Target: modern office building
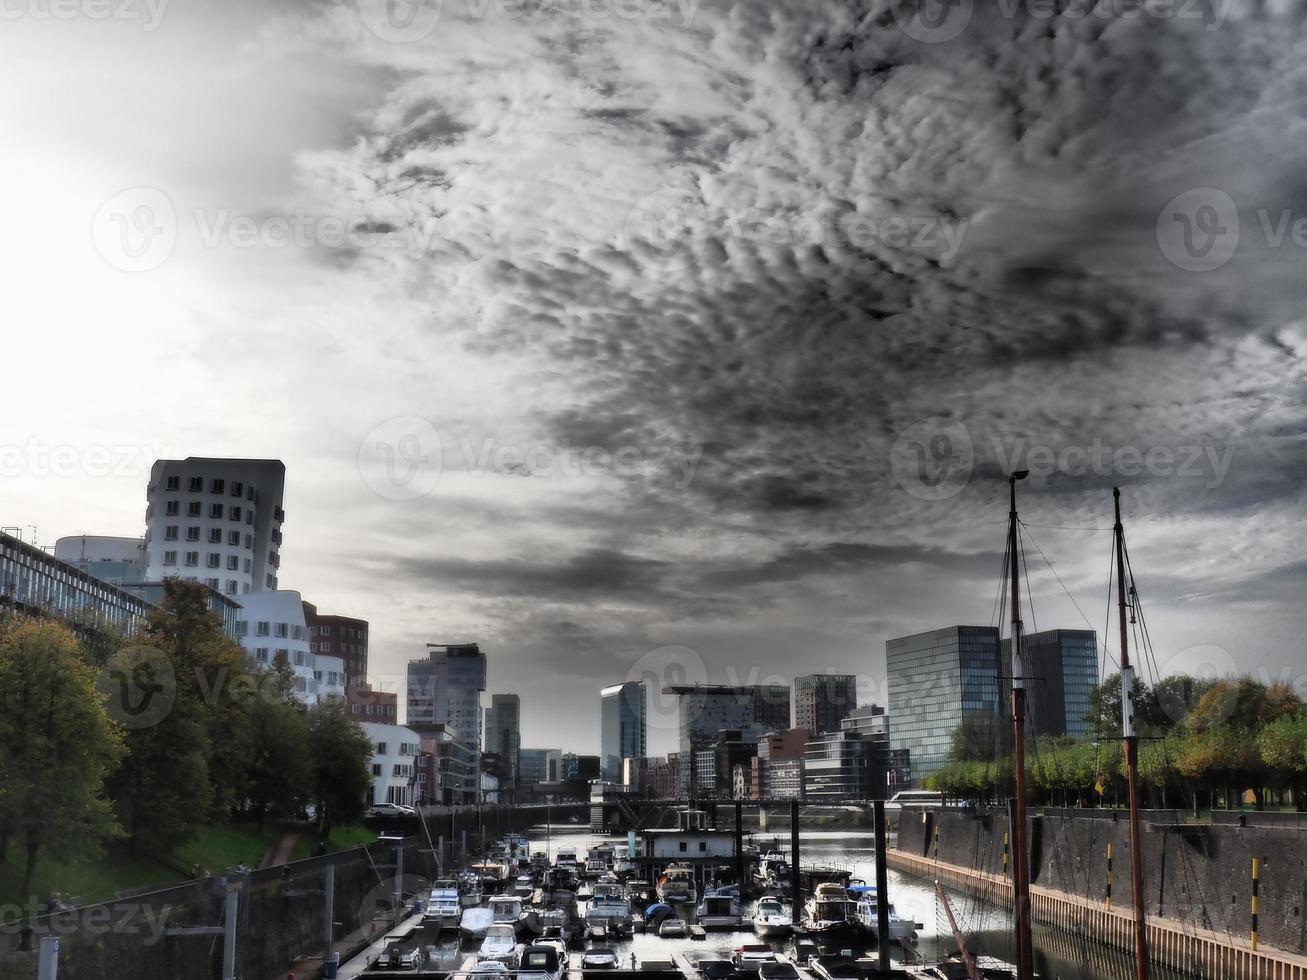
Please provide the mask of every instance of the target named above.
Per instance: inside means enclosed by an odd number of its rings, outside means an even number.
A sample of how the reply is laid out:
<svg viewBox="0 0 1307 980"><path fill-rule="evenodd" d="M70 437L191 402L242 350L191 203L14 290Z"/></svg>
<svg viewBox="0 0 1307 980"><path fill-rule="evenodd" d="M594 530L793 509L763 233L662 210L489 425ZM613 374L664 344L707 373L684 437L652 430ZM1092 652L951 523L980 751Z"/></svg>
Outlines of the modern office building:
<svg viewBox="0 0 1307 980"><path fill-rule="evenodd" d="M313 603L304 602L305 621L309 632L310 651L316 654L341 658L344 664L347 690L355 683L367 684L368 670L368 622L360 619L320 613Z"/></svg>
<svg viewBox="0 0 1307 980"><path fill-rule="evenodd" d="M601 737L602 779L611 782L622 782L623 759L644 759L647 749L647 700L645 684L641 681L631 681L601 689Z"/></svg>
<svg viewBox="0 0 1307 980"><path fill-rule="evenodd" d="M519 695L510 693L497 693L491 695L491 705L485 709L485 738L484 751L495 753L502 761L504 778L500 780L501 801L506 802L501 792L516 785L521 745L521 703Z"/></svg>
<svg viewBox="0 0 1307 980"><path fill-rule="evenodd" d="M15 536L0 532L0 605L24 614L55 616L75 626L107 626L129 636L136 635L155 606L147 599L80 569Z"/></svg>
<svg viewBox="0 0 1307 980"><path fill-rule="evenodd" d="M418 760L422 752L421 739L418 733L401 726L362 722L362 727L372 743L373 752L370 764L370 770L373 778L369 804L385 803L412 806L418 802Z"/></svg>
<svg viewBox="0 0 1307 980"><path fill-rule="evenodd" d="M1090 693L1099 680L1099 661L1096 631L1089 629L1054 629L1023 635L1023 671L1026 677L1027 733L1031 739L1046 735L1079 738L1089 734ZM1002 644L1002 688L1004 709L1010 703L1011 685L1011 639L1005 638Z"/></svg>
<svg viewBox="0 0 1307 980"><path fill-rule="evenodd" d="M279 662L287 664L295 674L297 694L308 704L345 698L345 665L341 658L317 654L313 650L304 614L305 606L299 592L290 590L252 592L241 597L237 626L238 640L259 667L269 668Z"/></svg>
<svg viewBox="0 0 1307 980"><path fill-rule="evenodd" d="M946 764L953 731L967 715L982 713L1001 716L1003 710L1000 677L999 633L996 627L954 626L886 641L890 749L910 753L912 780L917 783Z"/></svg>
<svg viewBox="0 0 1307 980"><path fill-rule="evenodd" d="M679 755L685 763L680 768L680 790L684 798L690 798L694 785L698 759L696 753L713 745L723 730L744 730L757 723L767 730L781 731L790 728L790 688L785 685L675 685L664 688L663 693L678 697Z"/></svg>
<svg viewBox="0 0 1307 980"><path fill-rule="evenodd" d="M802 791L802 762L807 744L813 733L806 728L794 728L780 733L768 733L759 738L756 758L753 763L752 796L758 799L798 797ZM791 762L798 762L798 767L787 765Z"/></svg>
<svg viewBox="0 0 1307 980"><path fill-rule="evenodd" d="M888 721L883 708L868 704L843 719L838 730L814 736L805 746L804 769L804 797L809 800L865 800L886 798L891 754Z"/></svg>
<svg viewBox="0 0 1307 980"><path fill-rule="evenodd" d="M409 662L407 673L406 724L423 734L433 734L449 725L460 743L479 757L482 745L482 720L481 693L486 689L486 657L477 644L428 644L428 657Z"/></svg>
<svg viewBox="0 0 1307 980"><path fill-rule="evenodd" d="M558 749L522 748L519 753L519 783L522 788L529 789L541 783L558 783L563 779L562 770L562 750Z"/></svg>
<svg viewBox="0 0 1307 980"><path fill-rule="evenodd" d="M843 674L812 674L795 677L794 694L795 727L807 729L815 734L838 730L840 722L856 707L856 676Z"/></svg>
<svg viewBox="0 0 1307 980"><path fill-rule="evenodd" d="M184 460L158 460L153 464L147 495L145 550L145 579L152 582L175 576L200 581L230 596L277 590L282 536L285 467L281 461L190 457Z"/></svg>

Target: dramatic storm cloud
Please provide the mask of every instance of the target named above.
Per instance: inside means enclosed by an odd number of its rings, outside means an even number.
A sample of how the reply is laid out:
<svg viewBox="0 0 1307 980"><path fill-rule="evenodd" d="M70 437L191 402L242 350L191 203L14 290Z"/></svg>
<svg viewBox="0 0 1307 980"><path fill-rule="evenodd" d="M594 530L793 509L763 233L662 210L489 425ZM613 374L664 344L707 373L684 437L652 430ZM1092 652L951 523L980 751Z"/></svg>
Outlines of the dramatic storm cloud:
<svg viewBox="0 0 1307 980"><path fill-rule="evenodd" d="M1136 568L1162 662L1176 669L1298 671L1304 469L1304 252L1307 49L1299 3L1094 6L970 0L920 13L912 3L456 0L413 6L364 1L289 8L274 18L237 6L221 20L230 63L192 66L193 94L137 89L121 69L122 127L157 110L177 123L174 147L113 145L88 193L89 212L126 186L162 190L179 215L175 255L138 277L100 268L114 341L103 362L64 381L128 387L102 431L71 409L24 409L12 442L154 441L176 454L273 455L289 464L284 582L323 607L373 621L374 675L396 674L427 640L483 642L494 688L523 694L526 743L594 748L598 688L640 670L651 650L683 644L690 669L715 679L768 680L829 668L865 675L864 699L883 698L883 641L901 632L993 618L1009 469L1032 469L1022 497L1038 626L1084 626L1064 582L1096 629L1103 629L1112 485L1122 485ZM137 530L142 489L128 480L20 480L12 521L59 532ZM210 22L177 8L134 49L172 64ZM21 343L31 356L62 362L57 325ZM85 315L71 297L52 308Z"/></svg>

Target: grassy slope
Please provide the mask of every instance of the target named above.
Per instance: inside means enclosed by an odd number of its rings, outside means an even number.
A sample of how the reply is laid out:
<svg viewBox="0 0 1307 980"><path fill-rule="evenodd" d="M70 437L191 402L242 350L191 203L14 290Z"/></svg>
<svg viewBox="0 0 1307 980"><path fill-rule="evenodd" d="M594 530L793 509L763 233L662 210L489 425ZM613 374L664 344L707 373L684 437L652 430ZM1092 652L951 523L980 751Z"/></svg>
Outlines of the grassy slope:
<svg viewBox="0 0 1307 980"><path fill-rule="evenodd" d="M46 857L38 860L32 892L41 907L52 892L59 892L66 903L79 898L79 905L111 899L119 891L169 885L179 878L173 870L149 858L129 855L123 842L117 842L107 847L97 860L78 862L63 862ZM264 852L278 841L286 831L299 834L293 855L295 860L308 857L316 841L310 829L283 828L270 824L261 832L254 826L220 825L207 828L196 841L179 849L174 862L184 868L195 864L216 874L242 863L252 868L256 867ZM8 864L0 864L0 906L27 905L19 890L23 871L20 849L11 846ZM334 829L329 844L330 850L341 850L376 840L376 834L361 826ZM0 909L0 917L13 918L14 908Z"/></svg>

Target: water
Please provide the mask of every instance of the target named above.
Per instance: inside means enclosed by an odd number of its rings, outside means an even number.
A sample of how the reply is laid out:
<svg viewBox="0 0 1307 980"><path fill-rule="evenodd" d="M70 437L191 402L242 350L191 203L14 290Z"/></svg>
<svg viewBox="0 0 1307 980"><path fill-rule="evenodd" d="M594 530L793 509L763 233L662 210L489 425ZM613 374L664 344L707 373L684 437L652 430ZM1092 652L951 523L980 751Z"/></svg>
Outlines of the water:
<svg viewBox="0 0 1307 980"><path fill-rule="evenodd" d="M1134 974L1131 957L1077 936L1036 925L1034 932L1037 974L1056 980L1133 980ZM946 956L958 950L932 883L889 870L889 896L899 914L920 923L918 952L929 959ZM829 864L850 870L855 878L875 883L874 838L870 831L800 831L802 864ZM740 932L709 932L706 940L668 939L641 933L624 942L611 944L628 967L632 952L639 959L666 960L679 952L692 962L707 958L728 958L740 944L760 942L750 928ZM950 902L972 953L982 953L1009 961L1014 961L1010 911L950 890ZM602 836L567 825L549 828L549 849L552 856L561 847L572 847L583 857L587 847ZM545 831L542 826L527 833L534 851L546 849ZM1185 980L1184 976L1153 967L1150 975L1156 980ZM778 849L788 851L788 833L778 836ZM748 901L743 908L746 924L753 909ZM761 833L758 840L770 842L773 834ZM785 943L773 943L780 950Z"/></svg>

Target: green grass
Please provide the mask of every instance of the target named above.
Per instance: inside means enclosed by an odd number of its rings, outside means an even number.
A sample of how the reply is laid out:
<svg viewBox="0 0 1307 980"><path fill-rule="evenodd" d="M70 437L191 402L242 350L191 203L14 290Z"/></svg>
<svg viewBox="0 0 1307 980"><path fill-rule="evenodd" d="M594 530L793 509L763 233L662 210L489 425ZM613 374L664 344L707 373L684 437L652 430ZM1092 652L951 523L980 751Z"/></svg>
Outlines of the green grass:
<svg viewBox="0 0 1307 980"><path fill-rule="evenodd" d="M130 856L125 842L119 841L108 844L99 858L75 862L57 860L46 856L38 859L31 892L42 912L50 893L59 892L66 903L88 904L113 899L119 892L167 886L179 880L178 872L145 855ZM317 840L311 827L284 827L270 823L261 831L254 825L217 825L206 828L195 841L180 848L172 860L178 867L187 868L194 864L215 874L242 864L255 869L267 849L273 846L288 832L299 834L291 860L307 859ZM26 911L30 901L20 890L23 868L22 849L11 845L8 862L0 865L0 906L20 906ZM331 851L344 850L374 841L377 834L362 827L334 828L328 846ZM0 908L0 921L14 917L14 908Z"/></svg>

